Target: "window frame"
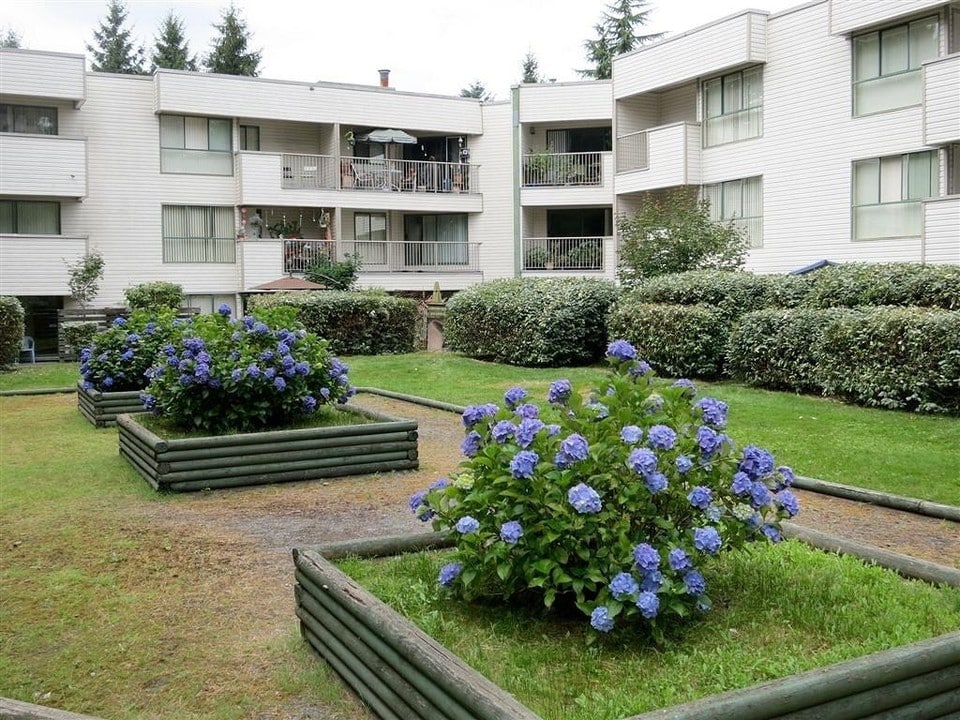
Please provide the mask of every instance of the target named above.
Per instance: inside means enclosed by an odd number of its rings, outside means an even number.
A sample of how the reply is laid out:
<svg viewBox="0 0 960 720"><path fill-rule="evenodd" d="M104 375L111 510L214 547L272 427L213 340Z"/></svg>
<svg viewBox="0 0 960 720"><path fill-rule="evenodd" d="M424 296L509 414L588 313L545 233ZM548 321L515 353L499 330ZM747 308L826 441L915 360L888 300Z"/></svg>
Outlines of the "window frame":
<svg viewBox="0 0 960 720"><path fill-rule="evenodd" d="M922 211L922 203L926 199L938 196L939 190L940 159L938 150L926 150L910 153L864 158L853 161L851 165L851 189L850 193L851 215L851 241L856 242L868 242L904 238L918 238L923 236ZM860 237L860 229L857 222L858 208L904 207L909 205L920 208L919 225L915 233L906 234L899 232L886 235L876 235L869 237ZM877 181L876 202L858 202L858 168L869 165L875 165ZM910 157L927 156L930 166L928 178L928 193L920 195L917 188L912 188L913 177L910 171ZM900 166L897 174L899 185L899 198L895 200L883 200L884 196L889 194L893 189L885 185L884 178L891 176L889 172L884 172L884 161L898 160ZM892 163L886 162L888 169Z"/></svg>
<svg viewBox="0 0 960 720"><path fill-rule="evenodd" d="M0 103L0 116L7 123L6 114L10 113L8 129L0 130L0 132L15 134L22 134L52 136L59 136L59 108L55 106L35 105L30 105L14 103ZM17 113L26 110L44 112L49 112L52 116L52 126L48 133L39 129L33 130L17 130ZM35 122L39 123L46 116L42 116Z"/></svg>
<svg viewBox="0 0 960 720"><path fill-rule="evenodd" d="M236 264L236 235L234 231L236 220L234 206L224 205L195 205L161 204L161 226L162 260L163 264ZM207 230L204 236L181 235L170 235L166 224L167 208L183 210L185 212L192 210L203 210L208 214L204 220ZM196 243L202 250L203 259L191 260L171 259L173 253L167 241L184 241ZM229 236L217 237L216 232L217 219L215 215L216 211L224 212L223 222L226 218L226 212L229 211L231 232ZM224 254L230 259L211 259L211 255L215 258L218 250L222 250L225 246L231 249Z"/></svg>
<svg viewBox="0 0 960 720"><path fill-rule="evenodd" d="M713 222L730 223L742 230L751 250L764 247L763 224L763 175L757 175L713 183L706 183L701 186L701 198L707 199L707 188L719 188L720 207L716 218L710 217ZM755 181L758 185L760 215L743 215L744 199L747 195L746 190L746 183ZM739 211L728 216L725 209L726 187L739 184ZM758 221L759 228L757 237L752 236L746 223L753 220ZM711 201L710 206L711 217L717 209Z"/></svg>
<svg viewBox="0 0 960 720"><path fill-rule="evenodd" d="M182 115L165 113L159 115L159 133L160 173L165 174L188 174L193 175L232 176L234 172L232 158L233 152L233 120L218 117ZM224 164L230 170L225 172L202 171L185 169L171 169L165 166L172 161L165 159L165 151L175 151L179 153L201 153L214 157L227 157L232 159ZM205 121L206 148L187 147L186 118ZM226 149L211 148L214 135L211 126L214 122L224 124L229 133ZM164 123L170 120L179 120L179 143L170 145L165 139Z"/></svg>
<svg viewBox="0 0 960 720"><path fill-rule="evenodd" d="M10 208L11 228L9 231L0 227L0 234L58 236L62 235L62 216L61 203L57 201L25 200L10 198L1 198L0 204L9 204ZM37 232L20 232L18 225L20 216L19 209L21 205L31 205L54 206L56 209L56 232L49 233Z"/></svg>
<svg viewBox="0 0 960 720"><path fill-rule="evenodd" d="M258 152L261 150L260 135L260 126L254 125L240 124L238 132L239 149L242 151L249 151ZM255 138L255 143L256 147L250 147L249 137L251 134L251 130Z"/></svg>
<svg viewBox="0 0 960 720"><path fill-rule="evenodd" d="M703 80L700 91L703 132L702 140L704 148L713 147L763 137L764 74L762 65L755 65L735 71ZM743 117L752 112L758 112L757 133L739 136L734 139L710 143L709 136L711 122L721 118ZM734 79L739 83L738 97L739 101L739 108L735 110L727 110L725 106L728 101L727 94L727 82L733 83ZM720 113L710 115L708 97L710 86L719 82ZM759 91L756 96L754 104L750 104L751 98L747 89L753 85L744 81L744 74L757 74Z"/></svg>

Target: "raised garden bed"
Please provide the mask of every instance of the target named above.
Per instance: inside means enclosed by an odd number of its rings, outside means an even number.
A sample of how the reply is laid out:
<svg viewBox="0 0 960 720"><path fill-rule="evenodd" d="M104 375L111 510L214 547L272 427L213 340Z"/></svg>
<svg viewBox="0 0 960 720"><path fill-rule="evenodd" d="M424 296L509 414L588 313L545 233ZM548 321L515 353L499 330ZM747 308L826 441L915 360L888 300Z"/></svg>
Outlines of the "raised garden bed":
<svg viewBox="0 0 960 720"><path fill-rule="evenodd" d="M297 611L303 636L382 719L449 718L487 720L495 718L534 719L538 716L332 565L325 556L381 555L436 546L437 538L424 536L371 543L347 543L294 551ZM960 631L692 702L634 716L628 720L772 720L776 718L936 718L960 711Z"/></svg>
<svg viewBox="0 0 960 720"><path fill-rule="evenodd" d="M337 410L354 413L373 422L217 436L163 439L128 414L117 417L120 453L156 490L189 491L316 479L418 468L418 422L399 419L358 408Z"/></svg>
<svg viewBox="0 0 960 720"><path fill-rule="evenodd" d="M79 382L77 387L78 407L81 414L92 424L98 428L116 425L117 417L122 414L135 414L145 412L140 399L140 390L112 392L106 392L84 389Z"/></svg>

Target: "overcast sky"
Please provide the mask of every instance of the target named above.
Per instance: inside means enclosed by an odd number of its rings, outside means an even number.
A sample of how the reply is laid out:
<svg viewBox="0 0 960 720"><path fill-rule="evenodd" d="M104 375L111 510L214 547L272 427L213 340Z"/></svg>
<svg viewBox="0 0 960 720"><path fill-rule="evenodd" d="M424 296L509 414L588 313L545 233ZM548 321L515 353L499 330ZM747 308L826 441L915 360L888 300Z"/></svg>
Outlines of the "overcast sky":
<svg viewBox="0 0 960 720"><path fill-rule="evenodd" d="M508 99L510 86L519 82L523 58L529 50L537 57L541 74L559 81L579 80L576 70L585 67L583 42L596 36L593 29L610 0L353 0L234 0L252 33L252 48L262 50L261 77L277 79L378 84L378 68L391 69L391 85L400 90L457 95L461 89L478 79L499 99ZM0 9L0 30L14 29L25 48L85 54L85 45L92 42L92 31L106 15L106 0L4 0ZM196 54L207 53L222 11L230 0L127 0L128 24L150 55L161 19L172 9L184 22L191 51ZM776 11L802 4L803 0L651 0L649 20L642 33L678 33L747 8Z"/></svg>

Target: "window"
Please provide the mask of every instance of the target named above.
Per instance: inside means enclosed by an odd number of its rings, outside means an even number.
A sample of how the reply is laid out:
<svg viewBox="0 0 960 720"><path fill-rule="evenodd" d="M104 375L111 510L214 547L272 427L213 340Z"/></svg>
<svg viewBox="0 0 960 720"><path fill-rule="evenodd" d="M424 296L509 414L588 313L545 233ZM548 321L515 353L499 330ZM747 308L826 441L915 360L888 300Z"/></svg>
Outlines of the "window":
<svg viewBox="0 0 960 720"><path fill-rule="evenodd" d="M60 202L40 201L30 201L0 200L0 233L9 234L50 235L59 235L61 231L60 224Z"/></svg>
<svg viewBox="0 0 960 720"><path fill-rule="evenodd" d="M239 141L241 150L250 151L260 151L260 130L259 126L243 125L239 125Z"/></svg>
<svg viewBox="0 0 960 720"><path fill-rule="evenodd" d="M467 265L469 261L468 240L468 222L466 214L443 214L439 215L405 215L404 220L404 265L409 267Z"/></svg>
<svg viewBox="0 0 960 720"><path fill-rule="evenodd" d="M762 132L762 68L757 67L705 81L703 87L704 145L711 146L760 136Z"/></svg>
<svg viewBox="0 0 960 720"><path fill-rule="evenodd" d="M161 171L170 173L232 175L233 171L232 150L232 121L225 119L160 115Z"/></svg>
<svg viewBox="0 0 960 720"><path fill-rule="evenodd" d="M946 148L946 154L947 170L946 174L947 192L946 194L951 195L960 194L960 144L954 144Z"/></svg>
<svg viewBox="0 0 960 720"><path fill-rule="evenodd" d="M717 222L731 222L736 227L742 230L753 248L762 247L762 180L760 176L703 186L703 197L709 201L711 219Z"/></svg>
<svg viewBox="0 0 960 720"><path fill-rule="evenodd" d="M880 31L858 36L853 39L853 94L854 116L860 116L920 104L922 88L920 69L921 64L939 56L939 24L936 15Z"/></svg>
<svg viewBox="0 0 960 720"><path fill-rule="evenodd" d="M376 265L387 265L387 218L385 213L355 213L354 218L354 235L356 246L356 252L359 253L365 264Z"/></svg>
<svg viewBox="0 0 960 720"><path fill-rule="evenodd" d="M853 164L853 216L854 238L858 240L920 236L922 220L921 199L934 196L938 193L938 176L939 172L936 151L927 151L900 156L892 156L858 161Z"/></svg>
<svg viewBox="0 0 960 720"><path fill-rule="evenodd" d="M235 252L234 211L232 207L208 206L178 206L164 205L162 209L163 263L235 263Z"/></svg>
<svg viewBox="0 0 960 720"><path fill-rule="evenodd" d="M58 111L56 107L31 106L0 104L0 132L33 134L58 135Z"/></svg>

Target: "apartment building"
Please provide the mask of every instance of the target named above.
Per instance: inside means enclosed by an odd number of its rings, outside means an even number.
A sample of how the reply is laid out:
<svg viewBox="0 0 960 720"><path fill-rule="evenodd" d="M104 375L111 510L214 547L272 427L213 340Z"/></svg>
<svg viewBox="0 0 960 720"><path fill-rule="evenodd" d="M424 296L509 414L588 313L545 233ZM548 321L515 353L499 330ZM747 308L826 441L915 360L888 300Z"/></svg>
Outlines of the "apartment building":
<svg viewBox="0 0 960 720"><path fill-rule="evenodd" d="M208 311L283 276L302 274L318 256L361 256L360 285L398 291L458 290L485 280L519 276L579 275L616 277L616 216L636 211L649 195L688 185L710 199L714 217L739 223L751 239L750 269L780 273L820 260L960 262L960 3L928 0L817 0L780 13L745 11L618 57L610 81L518 85L506 103L405 92L391 87L387 70L373 86L294 82L163 70L150 77L85 72L82 55L0 49L0 294L21 296L41 354L55 346L55 310L70 306L67 264L96 248L107 264L96 306L121 305L125 288L157 279L180 283L191 305Z"/></svg>

